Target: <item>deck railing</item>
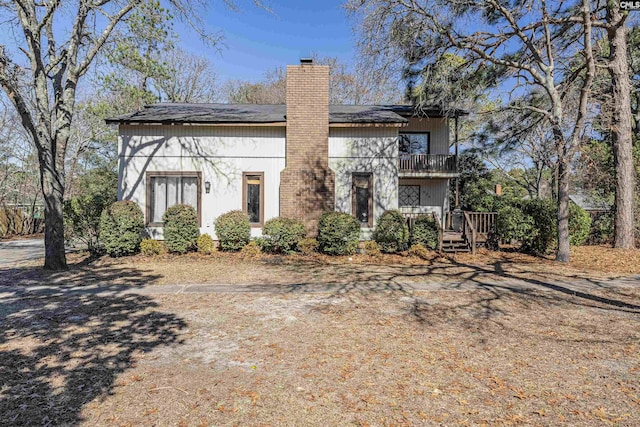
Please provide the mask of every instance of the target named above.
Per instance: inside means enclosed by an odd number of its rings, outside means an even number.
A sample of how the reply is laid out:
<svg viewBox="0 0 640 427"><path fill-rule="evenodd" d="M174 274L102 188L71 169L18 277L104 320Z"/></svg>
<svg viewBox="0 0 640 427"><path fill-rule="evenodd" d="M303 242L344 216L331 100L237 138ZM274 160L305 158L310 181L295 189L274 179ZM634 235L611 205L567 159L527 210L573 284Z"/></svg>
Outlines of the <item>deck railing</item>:
<svg viewBox="0 0 640 427"><path fill-rule="evenodd" d="M493 212L465 212L465 215L468 214L469 220L474 227L477 233L485 235L495 232L496 221L497 213Z"/></svg>
<svg viewBox="0 0 640 427"><path fill-rule="evenodd" d="M470 247L472 254L476 254L477 238L477 231L474 225L471 220L470 216L470 212L464 212L463 230L462 231L464 237Z"/></svg>
<svg viewBox="0 0 640 427"><path fill-rule="evenodd" d="M437 154L401 154L399 156L399 170L402 172L430 172L453 173L457 171L455 155Z"/></svg>
<svg viewBox="0 0 640 427"><path fill-rule="evenodd" d="M406 221L407 227L408 225L409 230L412 230L416 219L417 218L422 215L425 215L425 213L405 212L402 213L402 214Z"/></svg>

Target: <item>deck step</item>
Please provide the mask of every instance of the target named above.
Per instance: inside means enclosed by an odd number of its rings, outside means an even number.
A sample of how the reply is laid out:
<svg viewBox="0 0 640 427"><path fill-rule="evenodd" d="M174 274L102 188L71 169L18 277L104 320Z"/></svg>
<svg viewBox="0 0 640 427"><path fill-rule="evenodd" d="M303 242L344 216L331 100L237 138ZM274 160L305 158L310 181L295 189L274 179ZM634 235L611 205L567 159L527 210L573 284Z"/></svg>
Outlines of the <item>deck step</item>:
<svg viewBox="0 0 640 427"><path fill-rule="evenodd" d="M461 233L452 231L445 231L443 234L442 247L442 251L447 253L470 252L470 249L466 241Z"/></svg>

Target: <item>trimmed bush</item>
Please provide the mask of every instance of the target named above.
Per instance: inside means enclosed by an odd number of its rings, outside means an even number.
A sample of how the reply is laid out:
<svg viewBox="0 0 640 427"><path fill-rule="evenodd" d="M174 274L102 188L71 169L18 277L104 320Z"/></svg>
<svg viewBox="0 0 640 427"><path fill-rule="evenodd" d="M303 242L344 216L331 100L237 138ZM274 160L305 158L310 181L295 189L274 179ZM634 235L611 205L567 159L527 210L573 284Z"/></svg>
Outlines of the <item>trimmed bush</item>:
<svg viewBox="0 0 640 427"><path fill-rule="evenodd" d="M569 210L569 222L570 244L576 246L583 245L587 240L589 236L591 228L591 217L586 211L574 203L570 201Z"/></svg>
<svg viewBox="0 0 640 427"><path fill-rule="evenodd" d="M439 241L439 228L435 218L431 215L419 215L414 222L410 235L410 241L411 245L421 245L425 248L436 250L438 249Z"/></svg>
<svg viewBox="0 0 640 427"><path fill-rule="evenodd" d="M374 240L380 245L383 252L390 253L400 252L407 249L409 238L409 231L404 218L400 212L396 210L389 210L384 212L377 222L373 235Z"/></svg>
<svg viewBox="0 0 640 427"><path fill-rule="evenodd" d="M101 253L102 245L99 239L99 230L101 213L117 199L117 174L105 167L91 170L80 178L78 184L79 193L76 197L64 201L63 207L65 230L65 239L69 241L79 241L85 243L92 254Z"/></svg>
<svg viewBox="0 0 640 427"><path fill-rule="evenodd" d="M554 244L556 240L557 217L555 205L551 199L532 199L525 202L522 209L524 214L530 216L533 222L532 230L528 237L523 240L522 250L530 253L542 255L546 254Z"/></svg>
<svg viewBox="0 0 640 427"><path fill-rule="evenodd" d="M208 234L206 233L199 236L196 243L197 251L204 254L209 255L215 252L215 246L213 238Z"/></svg>
<svg viewBox="0 0 640 427"><path fill-rule="evenodd" d="M251 228L248 216L243 211L235 210L226 213L217 218L215 222L215 231L219 241L220 248L225 251L238 251L248 244L250 239Z"/></svg>
<svg viewBox="0 0 640 427"><path fill-rule="evenodd" d="M363 250L365 254L371 256L375 257L380 255L381 253L381 248L379 244L377 242L373 241L365 241L363 244Z"/></svg>
<svg viewBox="0 0 640 427"><path fill-rule="evenodd" d="M200 234L198 222L197 213L192 206L184 204L177 204L167 208L163 216L163 230L165 243L170 252L183 254L196 248L197 240Z"/></svg>
<svg viewBox="0 0 640 427"><path fill-rule="evenodd" d="M262 251L259 244L255 241L251 241L245 245L241 250L240 253L243 258L253 258L257 257L261 255Z"/></svg>
<svg viewBox="0 0 640 427"><path fill-rule="evenodd" d="M298 243L298 247L302 254L306 255L310 255L317 252L319 246L318 241L314 238L303 238Z"/></svg>
<svg viewBox="0 0 640 427"><path fill-rule="evenodd" d="M287 254L298 250L298 242L302 239L306 237L306 230L302 222L294 219L276 217L267 221L262 229L262 233L264 238L262 242L262 249L267 252Z"/></svg>
<svg viewBox="0 0 640 427"><path fill-rule="evenodd" d="M525 215L521 209L515 206L504 206L497 211L496 226L496 234L499 239L507 242L514 240L521 242L523 242L531 236L534 223L533 219L530 215Z"/></svg>
<svg viewBox="0 0 640 427"><path fill-rule="evenodd" d="M360 224L355 217L347 213L335 212L326 212L321 217L318 224L318 234L317 239L320 251L326 254L333 255L350 255L356 252L360 234Z"/></svg>
<svg viewBox="0 0 640 427"><path fill-rule="evenodd" d="M151 239L143 239L140 244L140 249L142 254L146 256L151 256L163 254L167 252L166 245L162 242L157 240Z"/></svg>
<svg viewBox="0 0 640 427"><path fill-rule="evenodd" d="M116 257L134 254L139 251L144 229L144 216L138 205L134 202L130 201L119 201L114 203L102 212L100 220L100 239L103 243L105 251L112 257Z"/></svg>
<svg viewBox="0 0 640 427"><path fill-rule="evenodd" d="M410 247L408 252L409 256L417 257L425 260L429 259L431 254L427 248L420 244L414 244Z"/></svg>

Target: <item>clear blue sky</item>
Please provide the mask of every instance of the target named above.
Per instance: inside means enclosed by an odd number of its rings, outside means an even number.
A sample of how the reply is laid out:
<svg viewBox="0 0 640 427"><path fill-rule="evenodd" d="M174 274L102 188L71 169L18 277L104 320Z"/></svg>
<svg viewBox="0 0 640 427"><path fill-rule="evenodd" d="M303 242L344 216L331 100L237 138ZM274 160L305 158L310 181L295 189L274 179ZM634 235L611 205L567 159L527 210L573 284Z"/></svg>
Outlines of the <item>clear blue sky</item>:
<svg viewBox="0 0 640 427"><path fill-rule="evenodd" d="M353 63L356 51L350 21L342 7L342 0L273 0L266 4L273 12L254 7L252 0L236 0L239 11L231 11L220 2L213 2L208 15L205 19L210 31L222 31L225 40L218 50L204 46L191 31L181 32L182 44L185 49L208 56L215 66L221 81L229 79L259 80L265 71L281 66L298 63L299 59L315 53L322 57L338 57L343 63Z"/></svg>

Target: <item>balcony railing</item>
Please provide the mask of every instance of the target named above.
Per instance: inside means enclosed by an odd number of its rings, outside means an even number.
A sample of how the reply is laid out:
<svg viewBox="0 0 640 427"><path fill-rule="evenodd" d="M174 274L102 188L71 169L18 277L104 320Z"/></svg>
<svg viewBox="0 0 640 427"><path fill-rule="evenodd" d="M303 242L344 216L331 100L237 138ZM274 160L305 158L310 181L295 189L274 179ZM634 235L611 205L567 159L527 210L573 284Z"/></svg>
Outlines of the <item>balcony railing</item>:
<svg viewBox="0 0 640 427"><path fill-rule="evenodd" d="M399 168L400 172L424 172L447 173L453 173L457 172L455 155L437 154L401 154L399 156Z"/></svg>

